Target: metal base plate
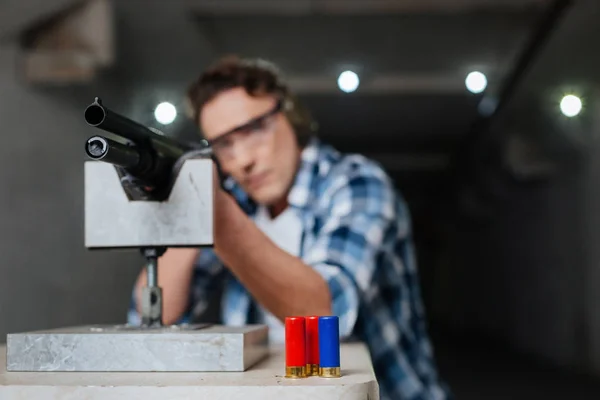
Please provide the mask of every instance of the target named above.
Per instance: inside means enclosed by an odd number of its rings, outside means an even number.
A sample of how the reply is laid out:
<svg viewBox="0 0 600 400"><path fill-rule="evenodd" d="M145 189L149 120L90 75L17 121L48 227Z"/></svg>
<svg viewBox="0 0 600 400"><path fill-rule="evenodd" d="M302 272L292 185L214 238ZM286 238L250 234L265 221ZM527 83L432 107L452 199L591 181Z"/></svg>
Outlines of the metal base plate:
<svg viewBox="0 0 600 400"><path fill-rule="evenodd" d="M95 325L34 332L7 334L7 371L41 371L152 372L156 371L171 372L181 372L244 371L268 355L268 328L264 325L252 325L241 327L232 327L217 325L181 325L150 328L122 325Z"/></svg>

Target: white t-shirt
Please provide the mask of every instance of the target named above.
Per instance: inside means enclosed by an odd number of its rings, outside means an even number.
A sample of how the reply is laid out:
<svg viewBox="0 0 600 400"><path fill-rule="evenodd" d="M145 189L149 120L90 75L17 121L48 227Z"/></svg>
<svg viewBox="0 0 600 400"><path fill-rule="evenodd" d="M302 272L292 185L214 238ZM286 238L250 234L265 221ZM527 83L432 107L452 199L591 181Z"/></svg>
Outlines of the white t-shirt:
<svg viewBox="0 0 600 400"><path fill-rule="evenodd" d="M300 255L300 249L302 233L302 227L301 220L296 209L289 207L274 219L271 219L267 209L261 206L257 211L254 220L260 230L274 242L279 247L294 256ZM285 339L285 328L283 323L267 310L263 308L260 304L257 304L257 316L260 322L266 324L269 328L269 340L273 343L284 343Z"/></svg>

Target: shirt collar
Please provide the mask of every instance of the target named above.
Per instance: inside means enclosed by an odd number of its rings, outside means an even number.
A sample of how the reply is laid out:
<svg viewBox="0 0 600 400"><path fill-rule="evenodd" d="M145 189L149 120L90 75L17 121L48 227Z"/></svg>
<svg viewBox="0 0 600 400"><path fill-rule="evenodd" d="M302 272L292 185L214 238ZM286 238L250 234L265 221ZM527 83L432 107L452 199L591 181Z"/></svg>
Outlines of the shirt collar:
<svg viewBox="0 0 600 400"><path fill-rule="evenodd" d="M303 208L310 204L312 196L314 192L314 185L322 166L320 141L316 138L312 138L302 151L301 153L299 165L293 184L288 194L288 202L292 207Z"/></svg>

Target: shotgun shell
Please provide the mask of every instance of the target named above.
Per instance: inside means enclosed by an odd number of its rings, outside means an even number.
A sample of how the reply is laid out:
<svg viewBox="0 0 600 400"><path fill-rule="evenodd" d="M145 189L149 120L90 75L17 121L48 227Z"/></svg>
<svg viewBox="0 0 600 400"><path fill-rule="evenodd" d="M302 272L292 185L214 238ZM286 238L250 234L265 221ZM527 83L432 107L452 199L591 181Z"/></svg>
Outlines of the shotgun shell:
<svg viewBox="0 0 600 400"><path fill-rule="evenodd" d="M306 372L307 376L319 376L319 336L318 332L319 316L310 316L306 318L306 353L307 357Z"/></svg>
<svg viewBox="0 0 600 400"><path fill-rule="evenodd" d="M340 357L339 323L339 318L336 316L319 317L318 329L319 333L319 376L326 378L335 378L341 376Z"/></svg>
<svg viewBox="0 0 600 400"><path fill-rule="evenodd" d="M286 317L285 322L285 335L286 369L286 378L302 378L306 377L306 355L305 332L305 321L304 317Z"/></svg>

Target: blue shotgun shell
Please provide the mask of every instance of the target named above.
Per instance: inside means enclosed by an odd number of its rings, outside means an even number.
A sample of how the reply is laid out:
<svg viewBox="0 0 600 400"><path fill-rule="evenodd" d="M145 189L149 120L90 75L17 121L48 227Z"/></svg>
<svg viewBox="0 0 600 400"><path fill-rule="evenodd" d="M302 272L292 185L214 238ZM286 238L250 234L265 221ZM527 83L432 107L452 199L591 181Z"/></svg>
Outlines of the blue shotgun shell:
<svg viewBox="0 0 600 400"><path fill-rule="evenodd" d="M320 376L327 377L336 377L340 376L340 350L339 327L339 318L336 316L320 316L318 325L319 335L319 358Z"/></svg>

